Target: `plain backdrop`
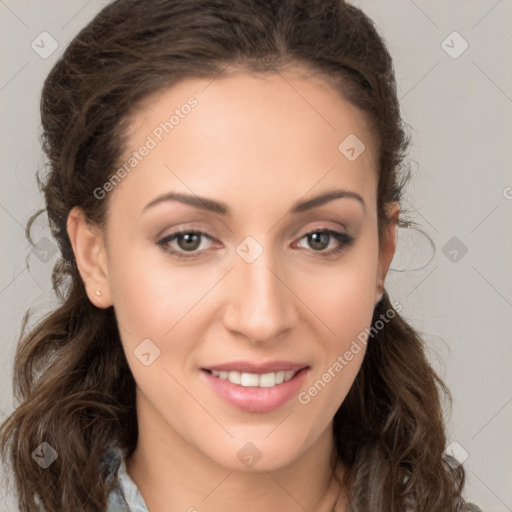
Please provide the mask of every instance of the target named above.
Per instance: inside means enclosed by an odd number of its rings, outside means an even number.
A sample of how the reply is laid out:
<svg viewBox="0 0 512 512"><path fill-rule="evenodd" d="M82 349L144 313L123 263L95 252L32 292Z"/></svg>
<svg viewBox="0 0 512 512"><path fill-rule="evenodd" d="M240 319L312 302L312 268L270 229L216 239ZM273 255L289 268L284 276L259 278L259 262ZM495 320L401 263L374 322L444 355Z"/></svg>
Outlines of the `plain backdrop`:
<svg viewBox="0 0 512 512"><path fill-rule="evenodd" d="M453 408L448 420L450 440L468 457L464 462L468 479L466 495L486 512L512 512L512 171L511 145L512 137L512 30L512 2L508 0L359 0L352 2L371 16L386 41L394 59L403 114L413 137L410 159L413 175L404 205L436 245L434 251L421 232L399 229L399 246L385 285L392 300L400 300L404 317L426 337L432 364L445 379L453 395ZM34 321L57 304L50 285L50 272L57 258L46 223L40 218L33 230L37 248L32 252L23 232L29 216L44 204L34 177L43 160L39 144L39 97L45 76L72 37L107 3L103 0L0 0L1 75L0 80L1 134L0 216L1 250L0 295L2 350L0 361L0 421L15 408L12 393L12 365L23 313L34 307ZM15 510L10 496L0 489L0 512Z"/></svg>

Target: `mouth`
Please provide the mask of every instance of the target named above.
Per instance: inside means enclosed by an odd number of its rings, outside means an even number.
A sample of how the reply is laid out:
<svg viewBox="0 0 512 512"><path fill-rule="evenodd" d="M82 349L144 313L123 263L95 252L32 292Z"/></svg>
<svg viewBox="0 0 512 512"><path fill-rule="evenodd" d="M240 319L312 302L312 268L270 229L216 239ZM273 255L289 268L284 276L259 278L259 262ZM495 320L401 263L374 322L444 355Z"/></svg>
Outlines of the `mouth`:
<svg viewBox="0 0 512 512"><path fill-rule="evenodd" d="M299 390L309 369L309 365L284 362L277 362L264 365L257 365L250 363L236 363L214 366L207 368L201 368L201 374L219 397L229 404L243 411L250 412L269 412L282 406L290 400Z"/></svg>
<svg viewBox="0 0 512 512"><path fill-rule="evenodd" d="M261 374L236 371L224 371L210 370L206 369L205 371L214 377L227 381L233 384L245 387L251 387L270 388L288 381L292 379L300 370L293 371L293 370L272 372Z"/></svg>

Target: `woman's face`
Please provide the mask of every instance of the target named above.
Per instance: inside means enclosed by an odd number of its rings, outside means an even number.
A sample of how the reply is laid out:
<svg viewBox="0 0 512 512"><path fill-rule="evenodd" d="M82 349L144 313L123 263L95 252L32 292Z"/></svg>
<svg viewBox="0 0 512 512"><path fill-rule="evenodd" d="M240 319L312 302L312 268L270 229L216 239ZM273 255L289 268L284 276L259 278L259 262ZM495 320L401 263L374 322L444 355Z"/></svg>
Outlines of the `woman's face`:
<svg viewBox="0 0 512 512"><path fill-rule="evenodd" d="M330 435L331 421L356 377L366 350L358 337L371 323L373 309L394 251L394 227L384 252L379 255L376 194L377 186L375 142L361 113L326 85L287 73L263 76L240 74L212 79L189 79L145 102L132 123L124 169L119 178L94 195L109 201L106 227L97 258L99 272L81 270L92 301L100 307L114 306L125 353L137 385L140 433L163 445L176 442L228 468L267 470L284 466ZM102 290L102 297L94 296L94 289Z"/></svg>

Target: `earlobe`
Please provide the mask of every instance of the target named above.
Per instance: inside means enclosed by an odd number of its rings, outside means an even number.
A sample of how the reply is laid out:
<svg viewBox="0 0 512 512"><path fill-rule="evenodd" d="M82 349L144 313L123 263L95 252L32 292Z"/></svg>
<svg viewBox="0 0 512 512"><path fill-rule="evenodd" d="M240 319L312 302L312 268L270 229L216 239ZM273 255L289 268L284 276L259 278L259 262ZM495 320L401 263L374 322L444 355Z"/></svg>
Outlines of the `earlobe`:
<svg viewBox="0 0 512 512"><path fill-rule="evenodd" d="M378 302L385 290L384 284L387 273L394 256L396 248L397 234L396 230L399 217L400 207L397 202L392 202L387 205L386 210L389 222L385 230L383 239L380 245L378 271L376 286L376 290L375 301Z"/></svg>
<svg viewBox="0 0 512 512"><path fill-rule="evenodd" d="M74 207L69 213L67 221L67 230L78 268L90 301L96 306L100 308L106 308L112 306L109 287L107 265L106 250L102 231L88 222L85 214L82 209L78 207Z"/></svg>

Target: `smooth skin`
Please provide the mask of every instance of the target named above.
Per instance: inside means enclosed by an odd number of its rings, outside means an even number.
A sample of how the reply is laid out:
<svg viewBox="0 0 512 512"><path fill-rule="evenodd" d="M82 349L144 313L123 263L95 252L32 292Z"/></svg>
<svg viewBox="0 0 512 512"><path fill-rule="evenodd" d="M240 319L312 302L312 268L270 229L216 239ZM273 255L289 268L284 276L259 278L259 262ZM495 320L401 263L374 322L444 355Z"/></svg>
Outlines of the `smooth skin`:
<svg viewBox="0 0 512 512"><path fill-rule="evenodd" d="M365 351L361 351L305 406L295 397L274 411L259 413L241 411L220 398L205 379L201 367L239 360L259 362L286 360L310 365L302 391L312 386L370 323L395 251L399 205L389 204L390 223L379 251L377 224L377 147L365 116L335 90L317 78L289 70L278 74L256 75L241 71L210 79L188 79L144 101L132 120L127 155L141 147L156 128L192 96L199 102L106 197L109 213L104 231L87 223L81 210L75 206L68 217L68 233L89 298L99 309L114 306L125 353L137 386L138 445L127 462L127 470L152 512L198 511L203 512L332 510L339 492L338 512L345 510L344 493L332 477L330 458L333 451L332 420L358 373ZM145 210L146 205L169 191L221 201L231 210L229 216L174 201L164 201ZM361 195L365 206L352 197L338 198L301 212L291 213L292 206L334 189L344 189ZM338 150L339 143L353 133L367 146L364 152L353 162ZM148 367L133 353L145 338L156 345L161 353ZM248 441L257 447L262 458L250 469L236 455ZM263 252L250 264L236 250L249 236L249 254L260 246ZM350 235L355 241L345 246L332 236L320 235L327 230ZM185 230L199 230L206 235L169 239L169 235ZM164 246L186 255L182 259L165 251Z"/></svg>

